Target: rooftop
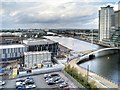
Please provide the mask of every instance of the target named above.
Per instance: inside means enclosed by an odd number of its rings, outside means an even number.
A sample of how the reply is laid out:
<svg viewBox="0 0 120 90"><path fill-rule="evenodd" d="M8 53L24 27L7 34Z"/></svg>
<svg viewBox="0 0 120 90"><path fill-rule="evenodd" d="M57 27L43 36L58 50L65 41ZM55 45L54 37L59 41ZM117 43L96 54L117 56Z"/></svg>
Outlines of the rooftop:
<svg viewBox="0 0 120 90"><path fill-rule="evenodd" d="M33 52L24 52L24 55L28 55L35 54L39 54L50 53L49 51L37 51Z"/></svg>
<svg viewBox="0 0 120 90"><path fill-rule="evenodd" d="M103 8L114 8L109 5L105 7L100 7Z"/></svg>
<svg viewBox="0 0 120 90"><path fill-rule="evenodd" d="M27 45L39 45L48 44L52 44L56 42L46 39L26 39L28 40L23 40L23 43Z"/></svg>
<svg viewBox="0 0 120 90"><path fill-rule="evenodd" d="M12 48L16 48L25 47L25 45L21 44L14 44L10 45L0 45L0 49Z"/></svg>

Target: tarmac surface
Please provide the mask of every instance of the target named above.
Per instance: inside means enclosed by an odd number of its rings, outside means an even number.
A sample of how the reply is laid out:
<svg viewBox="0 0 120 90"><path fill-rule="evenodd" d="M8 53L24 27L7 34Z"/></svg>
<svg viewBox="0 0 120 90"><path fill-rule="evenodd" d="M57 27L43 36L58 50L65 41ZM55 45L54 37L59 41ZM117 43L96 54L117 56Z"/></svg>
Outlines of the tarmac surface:
<svg viewBox="0 0 120 90"><path fill-rule="evenodd" d="M29 76L32 77L34 80L35 84L37 87L37 89L41 89L39 88L46 89L44 88L49 89L47 88L51 89L49 88L53 89L56 88L57 89L61 89L57 87L59 86L57 84L51 85L47 85L47 82L46 84L44 77L43 79L44 74L40 74L40 75ZM15 89L15 84L17 79L24 79L27 77L23 77L21 78L14 79L6 80L5 81L6 83L3 87L3 88L8 89ZM70 80L61 72L52 72L54 73L58 73L62 79L63 78L69 85L68 87L71 88L77 88L75 89L79 88Z"/></svg>

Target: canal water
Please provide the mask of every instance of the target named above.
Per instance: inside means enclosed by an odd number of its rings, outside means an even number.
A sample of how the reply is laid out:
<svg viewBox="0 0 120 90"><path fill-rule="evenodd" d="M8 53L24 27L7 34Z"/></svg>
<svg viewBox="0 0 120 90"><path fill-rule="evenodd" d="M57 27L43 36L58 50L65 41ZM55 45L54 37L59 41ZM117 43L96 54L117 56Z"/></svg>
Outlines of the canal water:
<svg viewBox="0 0 120 90"><path fill-rule="evenodd" d="M107 78L106 79L120 85L119 77L120 77L119 75L120 73L119 74L120 68L119 69L120 63L120 58L119 53L117 54L107 55L103 57L96 58L90 61L85 62L81 64L78 64L82 67L88 69L87 67L89 64L89 70L103 77L103 78Z"/></svg>
<svg viewBox="0 0 120 90"><path fill-rule="evenodd" d="M120 85L119 76L120 72L119 74L120 68L119 69L120 63L120 57L119 53L117 54L107 55L103 57L96 58L91 61L88 61L79 65L80 66L87 69L88 64L90 68L88 69L91 71L111 81L115 83ZM89 50L96 50L102 48L101 46L93 44L83 41L69 37L65 37L51 36L46 36L46 38L47 38L54 41L58 42L62 45L70 49L71 49L76 52L84 51Z"/></svg>

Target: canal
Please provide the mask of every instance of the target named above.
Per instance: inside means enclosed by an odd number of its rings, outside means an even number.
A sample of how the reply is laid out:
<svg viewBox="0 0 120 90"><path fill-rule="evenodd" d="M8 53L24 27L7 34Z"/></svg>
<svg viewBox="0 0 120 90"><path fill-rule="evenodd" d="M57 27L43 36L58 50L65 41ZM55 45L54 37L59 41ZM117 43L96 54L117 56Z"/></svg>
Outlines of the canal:
<svg viewBox="0 0 120 90"><path fill-rule="evenodd" d="M103 57L96 58L91 61L88 61L79 65L80 66L87 69L88 64L89 66L89 70L109 80L115 83L120 85L119 75L120 73L119 74L120 68L119 69L120 63L120 57L119 53L117 54L107 55ZM47 38L54 41L58 42L62 45L68 48L74 50L72 51L79 52L89 50L96 50L102 48L101 46L93 44L83 41L69 37L65 37L61 36L63 37L55 36L46 36L46 38Z"/></svg>

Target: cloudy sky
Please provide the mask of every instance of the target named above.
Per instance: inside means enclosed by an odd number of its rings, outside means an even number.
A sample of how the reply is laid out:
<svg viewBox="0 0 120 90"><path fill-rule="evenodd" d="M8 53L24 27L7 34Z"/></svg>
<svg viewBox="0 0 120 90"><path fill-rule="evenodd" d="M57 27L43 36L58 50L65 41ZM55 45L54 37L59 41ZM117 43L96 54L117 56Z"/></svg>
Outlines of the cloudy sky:
<svg viewBox="0 0 120 90"><path fill-rule="evenodd" d="M10 28L10 29L14 28L18 29L19 28L81 28L98 28L98 10L99 10L101 6L105 6L109 4L114 7L115 10L119 9L117 4L119 0L34 0L34 3L33 0L19 0L19 3L18 0L2 0L2 2L0 6L0 18L1 22L0 24L0 28L6 29Z"/></svg>

